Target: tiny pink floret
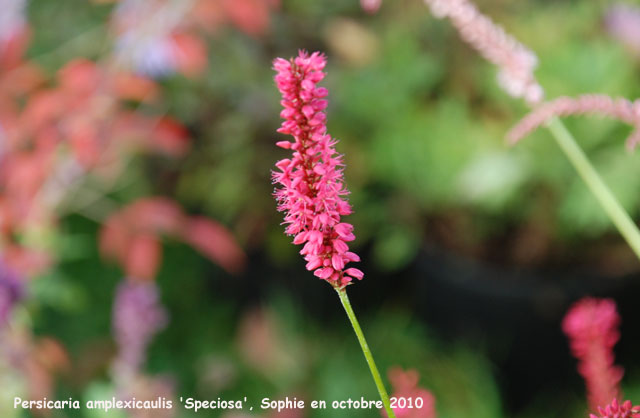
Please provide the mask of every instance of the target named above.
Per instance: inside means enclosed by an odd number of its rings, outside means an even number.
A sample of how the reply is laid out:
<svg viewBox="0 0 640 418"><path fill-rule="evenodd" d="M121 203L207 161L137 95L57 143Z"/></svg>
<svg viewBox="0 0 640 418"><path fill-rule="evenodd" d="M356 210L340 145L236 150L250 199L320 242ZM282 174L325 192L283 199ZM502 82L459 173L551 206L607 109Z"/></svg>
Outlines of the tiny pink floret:
<svg viewBox="0 0 640 418"><path fill-rule="evenodd" d="M335 287L345 287L355 278L362 279L363 274L359 269L346 267L348 263L359 261L359 257L350 251L347 243L355 239L352 225L341 221L341 217L352 213L351 206L344 198L348 193L343 180L343 158L335 149L337 141L327 134L325 109L329 103L324 99L328 94L327 89L316 85L324 78L325 56L317 52L310 54L300 51L298 56L290 60L277 58L272 66L276 72L275 82L282 95L281 103L284 108L280 114L284 120L278 132L292 136L294 141L280 141L275 144L282 148L293 151L292 157L281 160L276 164L277 170L273 172L273 182L279 185L275 192L279 210L285 213L284 222L287 234L292 235L294 244L303 246L300 252L307 262L306 268L316 276L329 282Z"/></svg>

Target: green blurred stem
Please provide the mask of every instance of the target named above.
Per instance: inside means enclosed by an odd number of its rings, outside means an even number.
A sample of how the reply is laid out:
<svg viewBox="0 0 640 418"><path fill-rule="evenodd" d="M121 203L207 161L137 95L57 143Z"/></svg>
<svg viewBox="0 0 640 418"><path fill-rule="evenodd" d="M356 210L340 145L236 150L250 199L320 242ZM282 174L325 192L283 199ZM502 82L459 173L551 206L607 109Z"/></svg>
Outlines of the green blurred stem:
<svg viewBox="0 0 640 418"><path fill-rule="evenodd" d="M377 388L379 394L389 418L395 418L395 415L390 405L390 400L377 367L355 314L352 308L345 288L336 288L337 293L355 332Z"/></svg>
<svg viewBox="0 0 640 418"><path fill-rule="evenodd" d="M608 187L603 181L586 156L572 135L559 118L555 117L548 122L547 127L553 135L556 141L568 158L614 224L625 239L638 258L640 259L640 231L629 215L621 205Z"/></svg>

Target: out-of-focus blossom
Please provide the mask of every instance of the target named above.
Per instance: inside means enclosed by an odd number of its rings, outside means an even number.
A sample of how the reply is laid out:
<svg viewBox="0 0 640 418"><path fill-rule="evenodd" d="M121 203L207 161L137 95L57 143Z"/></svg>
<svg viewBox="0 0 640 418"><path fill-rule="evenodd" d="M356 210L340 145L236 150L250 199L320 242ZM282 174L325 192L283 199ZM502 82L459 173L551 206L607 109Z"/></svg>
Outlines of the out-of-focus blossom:
<svg viewBox="0 0 640 418"><path fill-rule="evenodd" d="M6 243L2 251L4 262L14 271L19 272L22 277L30 278L44 271L52 265L52 258L46 249L40 248L29 247L19 243ZM2 209L2 203L0 200L0 209ZM11 228L6 229L10 232Z"/></svg>
<svg viewBox="0 0 640 418"><path fill-rule="evenodd" d="M118 286L114 302L112 322L113 332L118 348L118 354L115 362L114 369L118 379L128 379L134 377L139 371L145 360L147 347L155 335L167 325L168 315L160 301L158 287L152 282L140 282L127 279Z"/></svg>
<svg viewBox="0 0 640 418"><path fill-rule="evenodd" d="M26 387L27 395L35 399L50 397L53 391L56 373L68 370L70 363L68 354L60 342L49 337L34 338L30 331L19 325L11 328L0 329L0 367L5 366L16 372L24 381ZM12 386L17 383L11 382Z"/></svg>
<svg viewBox="0 0 640 418"><path fill-rule="evenodd" d="M253 414L238 412L234 412L224 412L221 416L221 418L255 418L256 416L257 415Z"/></svg>
<svg viewBox="0 0 640 418"><path fill-rule="evenodd" d="M416 370L410 369L406 371L399 367L394 367L389 370L388 375L390 381L393 389L392 397L406 399L406 407L394 407L394 412L397 418L434 418L437 416L435 408L435 398L431 392L418 386L420 376ZM422 407L416 407L416 403L420 398ZM386 411L382 410L381 413L383 417L387 416Z"/></svg>
<svg viewBox="0 0 640 418"><path fill-rule="evenodd" d="M199 368L200 370L197 386L199 392L219 393L235 384L238 374L238 369L236 361L227 356L215 355L211 355L201 361Z"/></svg>
<svg viewBox="0 0 640 418"><path fill-rule="evenodd" d="M368 65L375 60L379 52L379 40L375 32L365 25L360 23L355 20L343 18L336 18L330 20L326 26L324 32L324 36L332 54L337 56L346 63L355 67L363 67Z"/></svg>
<svg viewBox="0 0 640 418"><path fill-rule="evenodd" d="M142 375L138 375L121 390L126 391L125 398L134 398L143 401L149 401L153 407L149 409L136 409L131 413L131 417L136 418L171 418L176 416L175 397L175 385L171 379L167 377L150 377ZM168 400L174 404L174 408L166 408Z"/></svg>
<svg viewBox="0 0 640 418"><path fill-rule="evenodd" d="M27 90L5 103L1 101L8 96L0 95L0 122L2 126L2 163L0 167L0 229L8 241L26 229L53 224L55 210L68 194L90 173L117 172L122 157L138 150L153 150L172 155L180 155L188 149L187 133L180 125L166 117L157 118L130 109L129 102L146 103L157 97L157 86L149 80L126 72L107 71L91 61L80 59L69 62L57 73L57 85L32 91ZM5 84L0 72L0 91Z"/></svg>
<svg viewBox="0 0 640 418"><path fill-rule="evenodd" d="M34 398L39 398L51 396L55 388L56 374L63 372L68 371L71 363L67 352L63 345L58 341L49 337L42 337L29 342L27 356L22 359L22 363L20 367L27 376L29 380L29 389L30 395Z"/></svg>
<svg viewBox="0 0 640 418"><path fill-rule="evenodd" d="M424 0L436 18L448 18L459 33L463 40L469 44L485 58L499 68L498 81L501 87L509 94L514 97L523 98L530 104L536 104L544 98L544 92L534 75L534 71L538 64L538 59L534 53L486 16L482 14L470 0Z"/></svg>
<svg viewBox="0 0 640 418"><path fill-rule="evenodd" d="M248 34L254 36L259 36L263 34L267 31L269 23L269 16L270 10L279 6L280 0L222 0L224 11L228 19L238 28Z"/></svg>
<svg viewBox="0 0 640 418"><path fill-rule="evenodd" d="M162 77L176 72L195 73L201 71L206 63L206 47L199 39L187 33L184 29L185 22L195 2L191 0L124 0L118 4L114 14L114 26L118 35L116 42L116 61L144 75L152 77Z"/></svg>
<svg viewBox="0 0 640 418"><path fill-rule="evenodd" d="M286 408L280 411L275 410L271 410L266 416L266 418L303 418L307 416L304 408ZM293 397L297 399L304 401L304 397L299 395L293 394L294 395L288 394L287 395L290 399Z"/></svg>
<svg viewBox="0 0 640 418"><path fill-rule="evenodd" d="M271 311L261 308L257 308L246 313L240 322L237 339L239 351L246 363L266 376L272 377L284 373L289 373L296 368L295 353L298 349L285 342L276 316Z"/></svg>
<svg viewBox="0 0 640 418"><path fill-rule="evenodd" d="M116 61L142 74L155 78L167 76L177 72L190 76L199 74L207 66L207 54L206 45L197 30L213 31L224 23L229 22L251 36L261 36L267 31L270 20L270 11L279 6L279 0L121 0L117 6L113 15L113 24L116 34Z"/></svg>
<svg viewBox="0 0 640 418"><path fill-rule="evenodd" d="M609 404L620 395L619 383L623 375L623 368L614 365L614 357L613 348L620 336L618 329L620 321L615 302L609 299L584 298L572 306L563 319L562 326L564 333L568 336L572 353L578 360L578 371L585 380L587 391L587 397L592 410L596 411L598 407Z"/></svg>
<svg viewBox="0 0 640 418"><path fill-rule="evenodd" d="M381 6L382 0L360 0L360 4L363 10L368 13L370 14L374 14L378 11Z"/></svg>
<svg viewBox="0 0 640 418"><path fill-rule="evenodd" d="M590 94L576 97L562 97L543 103L526 116L507 134L507 138L510 143L515 143L554 117L560 117L589 114L617 119L633 126L634 130L627 140L627 148L634 149L640 141L640 99L633 102L623 98L614 99L608 96L599 94Z"/></svg>
<svg viewBox="0 0 640 418"><path fill-rule="evenodd" d="M632 4L619 3L610 7L605 16L605 25L608 32L632 52L635 56L640 57L640 7Z"/></svg>
<svg viewBox="0 0 640 418"><path fill-rule="evenodd" d="M0 54L5 46L19 35L25 28L26 24L25 14L27 1L25 0L0 0Z"/></svg>
<svg viewBox="0 0 640 418"><path fill-rule="evenodd" d="M232 235L225 227L205 217L188 217L174 201L164 198L142 198L107 218L100 235L100 248L103 255L120 263L128 276L149 280L155 277L161 258L161 236L166 235L181 239L228 271L235 274L239 273L245 265L245 256Z"/></svg>
<svg viewBox="0 0 640 418"><path fill-rule="evenodd" d="M631 401L627 400L621 404L618 403L617 399L613 399L612 403L604 407L598 407L598 415L594 414L590 414L590 418L640 418L640 406L633 406Z"/></svg>
<svg viewBox="0 0 640 418"><path fill-rule="evenodd" d="M278 333L275 322L269 313L262 309L257 309L250 312L244 316L239 327L238 343L240 351L247 362L254 367L267 372L273 369L280 348L278 342Z"/></svg>
<svg viewBox="0 0 640 418"><path fill-rule="evenodd" d="M184 241L229 272L235 274L241 273L246 263L246 256L235 240L231 232L222 225L208 218L199 216L187 218L180 235Z"/></svg>
<svg viewBox="0 0 640 418"><path fill-rule="evenodd" d="M4 326L8 320L15 306L24 297L24 283L20 276L0 258L0 327Z"/></svg>
<svg viewBox="0 0 640 418"><path fill-rule="evenodd" d="M343 180L343 157L334 150L337 141L326 133L326 125L327 89L316 85L325 77L323 71L327 59L317 51L310 55L301 50L297 58L289 60L278 58L274 61L274 68L277 72L275 80L282 95L284 110L280 114L285 120L278 132L294 136L294 142L280 141L276 145L293 151L293 158L280 160L276 165L278 171L273 171L273 181L281 187L275 191L279 211L285 212L286 233L294 237L293 244L305 244L300 252L307 262L306 268L319 278L327 281L337 288L341 288L349 284L353 278L362 279L363 274L359 269L346 267L348 263L359 261L359 257L350 251L347 243L355 239L352 225L341 221L341 217L351 214L351 207L344 197L348 193Z"/></svg>

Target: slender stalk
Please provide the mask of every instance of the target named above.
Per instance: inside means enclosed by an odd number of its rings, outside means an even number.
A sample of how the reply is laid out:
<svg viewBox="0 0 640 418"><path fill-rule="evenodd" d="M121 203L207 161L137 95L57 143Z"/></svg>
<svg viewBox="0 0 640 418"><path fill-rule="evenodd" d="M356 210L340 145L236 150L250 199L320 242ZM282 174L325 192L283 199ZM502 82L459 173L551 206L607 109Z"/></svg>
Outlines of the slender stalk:
<svg viewBox="0 0 640 418"><path fill-rule="evenodd" d="M337 293L355 332L368 365L379 394L389 418L395 418L395 415L390 405L390 400L373 357L355 314L352 308L345 288L336 288Z"/></svg>
<svg viewBox="0 0 640 418"><path fill-rule="evenodd" d="M572 135L559 118L555 117L548 122L547 127L553 135L556 141L605 211L618 230L625 239L635 254L640 260L640 231L636 225L591 164L586 156Z"/></svg>

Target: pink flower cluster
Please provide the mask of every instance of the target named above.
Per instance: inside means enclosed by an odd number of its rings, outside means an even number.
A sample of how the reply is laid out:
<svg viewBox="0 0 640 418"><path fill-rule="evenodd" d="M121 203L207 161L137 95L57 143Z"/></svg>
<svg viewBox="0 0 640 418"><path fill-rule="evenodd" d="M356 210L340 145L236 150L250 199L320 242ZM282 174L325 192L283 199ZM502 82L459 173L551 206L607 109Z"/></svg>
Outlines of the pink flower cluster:
<svg viewBox="0 0 640 418"><path fill-rule="evenodd" d="M342 157L334 148L337 141L327 134L325 109L328 103L324 98L328 95L327 89L316 85L326 76L322 71L326 64L325 56L317 52L310 55L302 50L295 59L287 60L278 57L274 62L275 81L282 95L281 104L285 107L280 116L285 120L277 132L293 136L295 142L281 141L276 145L293 151L292 158L280 160L276 165L279 171L273 171L273 181L281 186L275 193L279 211L285 212L286 233L294 236L293 244L305 244L300 252L307 262L306 268L316 276L327 281L337 288L341 288L349 284L353 278L362 279L363 273L355 268L346 268L347 263L360 261L359 256L350 251L347 242L355 240L352 224L341 222L341 217L352 213L351 207L344 197L348 192L343 182Z"/></svg>
<svg viewBox="0 0 640 418"><path fill-rule="evenodd" d="M508 140L512 145L554 117L562 117L574 115L597 115L619 120L635 127L632 133L627 140L627 148L634 149L640 141L640 99L633 102L623 98L614 98L601 94L585 94L574 98L563 96L540 105L521 120L507 135Z"/></svg>
<svg viewBox="0 0 640 418"><path fill-rule="evenodd" d="M620 336L618 329L620 318L617 312L615 301L607 299L584 298L571 307L563 320L562 327L565 334L569 337L571 350L574 356L579 360L578 371L585 380L590 407L594 410L603 405L607 405L619 396L619 383L623 375L623 368L614 365L614 357L613 348Z"/></svg>
<svg viewBox="0 0 640 418"><path fill-rule="evenodd" d="M640 418L640 406L633 406L631 402L628 400L621 404L618 403L617 399L614 399L611 404L603 408L598 406L598 411L599 415L590 414L590 418Z"/></svg>

